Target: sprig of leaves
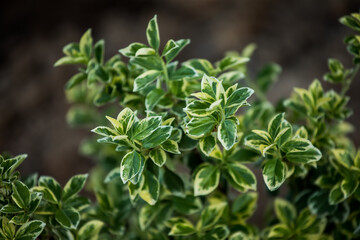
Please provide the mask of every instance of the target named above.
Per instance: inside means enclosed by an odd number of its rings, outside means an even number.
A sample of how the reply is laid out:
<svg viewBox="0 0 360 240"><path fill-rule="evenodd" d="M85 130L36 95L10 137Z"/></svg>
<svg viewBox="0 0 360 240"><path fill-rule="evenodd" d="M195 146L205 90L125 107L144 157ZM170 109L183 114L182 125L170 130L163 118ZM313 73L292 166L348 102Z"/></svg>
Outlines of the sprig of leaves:
<svg viewBox="0 0 360 240"><path fill-rule="evenodd" d="M291 176L294 170L295 166L313 165L314 164L321 159L322 155L320 151L315 147L312 144L307 138L307 134L305 128L300 128L297 132L293 133L293 127L288 121L284 119L284 113L277 114L269 123L267 131L261 130L252 130L253 134L246 136L245 145L260 152L265 159L263 166L263 174L265 182L269 190L273 191L279 188L284 183L285 179Z"/></svg>
<svg viewBox="0 0 360 240"><path fill-rule="evenodd" d="M187 115L187 117L184 121L184 128L187 135L194 139L199 139L201 151L208 156L213 152L218 141L227 150L231 149L235 144L237 140L237 125L239 124L238 119L233 117L240 107L248 105L247 100L253 93L254 91L248 87L237 88L237 83L225 90L221 81L213 77L208 77L205 73L201 81L201 92L191 94L198 99L188 99L188 103L184 111Z"/></svg>

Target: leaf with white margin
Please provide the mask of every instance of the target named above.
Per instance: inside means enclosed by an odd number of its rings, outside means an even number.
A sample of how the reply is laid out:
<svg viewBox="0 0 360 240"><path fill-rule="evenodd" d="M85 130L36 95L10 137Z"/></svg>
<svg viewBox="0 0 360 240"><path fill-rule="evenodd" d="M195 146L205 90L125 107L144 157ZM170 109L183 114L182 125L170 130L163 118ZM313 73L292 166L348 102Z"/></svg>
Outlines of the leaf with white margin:
<svg viewBox="0 0 360 240"><path fill-rule="evenodd" d="M196 173L194 179L194 195L197 196L206 195L210 193L216 189L219 183L220 177L220 170L218 167L208 163L207 163L200 165L196 171Z"/></svg>
<svg viewBox="0 0 360 240"><path fill-rule="evenodd" d="M144 158L141 154L134 150L133 151L128 153L123 157L120 168L120 175L122 180L124 184L136 176L136 175L141 174L142 165L144 165Z"/></svg>
<svg viewBox="0 0 360 240"><path fill-rule="evenodd" d="M274 159L270 159L266 160L266 161L263 168L263 176L265 183L270 191L274 191L280 187L284 182L286 178L286 169L285 164L280 160L282 159L275 158Z"/></svg>

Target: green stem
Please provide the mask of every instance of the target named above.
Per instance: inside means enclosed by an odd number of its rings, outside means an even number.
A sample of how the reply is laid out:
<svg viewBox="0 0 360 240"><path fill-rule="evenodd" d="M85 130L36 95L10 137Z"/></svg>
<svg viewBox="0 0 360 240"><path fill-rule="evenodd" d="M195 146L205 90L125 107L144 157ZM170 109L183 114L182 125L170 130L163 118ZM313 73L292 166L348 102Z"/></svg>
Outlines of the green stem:
<svg viewBox="0 0 360 240"><path fill-rule="evenodd" d="M345 96L345 95L349 89L352 82L356 76L360 68L360 64L357 64L355 67L355 68L350 78L345 81L342 88L341 92L341 96Z"/></svg>
<svg viewBox="0 0 360 240"><path fill-rule="evenodd" d="M133 147L133 150L134 148L137 152L141 152L141 150L137 147L136 146L132 141L128 140L126 141L131 145L129 146Z"/></svg>

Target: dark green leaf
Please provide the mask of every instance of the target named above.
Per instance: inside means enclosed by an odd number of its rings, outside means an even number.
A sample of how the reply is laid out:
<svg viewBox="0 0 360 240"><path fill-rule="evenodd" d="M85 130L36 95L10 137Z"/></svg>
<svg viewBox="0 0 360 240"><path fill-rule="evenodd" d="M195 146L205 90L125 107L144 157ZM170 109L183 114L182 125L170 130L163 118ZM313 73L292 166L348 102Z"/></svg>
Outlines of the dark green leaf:
<svg viewBox="0 0 360 240"><path fill-rule="evenodd" d="M146 32L148 42L151 47L154 48L156 52L158 51L160 43L160 39L158 26L157 21L157 16L155 15L149 22Z"/></svg>
<svg viewBox="0 0 360 240"><path fill-rule="evenodd" d="M172 128L171 126L160 126L148 137L142 141L142 144L144 148L152 148L158 146L164 142L169 138L171 134Z"/></svg>
<svg viewBox="0 0 360 240"><path fill-rule="evenodd" d="M70 198L77 194L84 186L88 176L88 174L82 174L74 176L73 176L66 184L64 188L62 197L63 201L65 201Z"/></svg>
<svg viewBox="0 0 360 240"><path fill-rule="evenodd" d="M280 160L282 159L275 158L273 159L267 159L263 168L263 176L266 184L269 190L274 191L280 187L282 185L286 178L286 169L285 164Z"/></svg>

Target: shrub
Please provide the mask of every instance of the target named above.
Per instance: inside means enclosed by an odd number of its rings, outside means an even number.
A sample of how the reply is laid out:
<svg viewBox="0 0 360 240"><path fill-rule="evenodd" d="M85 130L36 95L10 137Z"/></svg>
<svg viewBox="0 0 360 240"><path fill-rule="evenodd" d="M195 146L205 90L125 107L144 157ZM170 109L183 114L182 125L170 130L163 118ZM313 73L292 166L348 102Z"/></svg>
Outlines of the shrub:
<svg viewBox="0 0 360 240"><path fill-rule="evenodd" d="M162 49L156 15L149 23L146 32L148 44L135 42L118 51L127 59L123 61L118 53L105 62L103 39L94 44L90 29L77 42L66 45L63 49L65 56L58 60L55 65L79 65L79 72L70 78L65 87L68 100L73 104L66 117L71 126L93 127L94 136L84 141L80 147L82 153L97 160L97 166L91 171L87 187L95 193L96 201L79 195L88 178L87 174L75 175L62 187L53 177L32 175L24 179L16 169L26 158L26 154L13 157L0 155L0 183L1 239L201 239L354 239L360 237L360 153L347 135L354 128L345 120L351 115L346 94L360 67L360 35L349 36L344 40L354 59L354 67L347 69L337 59L329 59L329 72L324 75L324 81L339 85L340 91L324 90L319 80L314 80L308 89L296 88L289 98L274 105L266 99L267 93L281 72L280 66L271 62L260 69L256 77L251 77L246 66L256 46L251 43L241 53L230 52L214 64L205 59L194 58L181 63L174 59L190 43L190 39L168 40ZM286 196L275 198L273 210L275 214L269 213L266 228L261 230L247 221L253 214L258 203L257 180L252 171L261 167L265 184L272 195L278 195L278 189L285 184L289 186ZM360 34L360 15L356 13L341 18L340 22Z"/></svg>

